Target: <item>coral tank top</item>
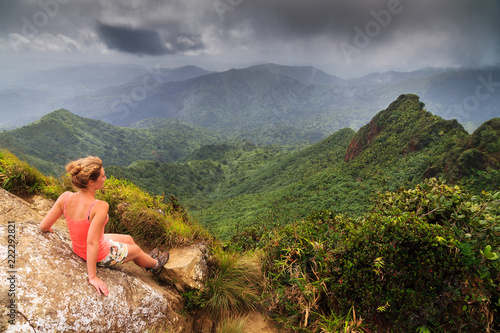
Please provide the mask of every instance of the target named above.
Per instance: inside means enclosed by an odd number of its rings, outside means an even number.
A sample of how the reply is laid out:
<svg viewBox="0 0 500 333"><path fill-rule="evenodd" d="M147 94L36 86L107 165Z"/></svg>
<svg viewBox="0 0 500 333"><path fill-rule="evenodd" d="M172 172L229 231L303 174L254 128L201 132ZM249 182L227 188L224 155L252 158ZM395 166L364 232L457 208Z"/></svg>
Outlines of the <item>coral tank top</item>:
<svg viewBox="0 0 500 333"><path fill-rule="evenodd" d="M64 208L64 214L67 223L70 236L72 242L73 250L78 256L87 261L87 238L88 232L90 225L90 212L94 205L98 200L95 200L89 208L86 219L82 220L76 220L66 215L67 198L73 193L69 193L65 199ZM108 239L104 235L104 226L99 240L99 246L97 258L97 261L101 261L108 256L110 249L110 245ZM109 218L107 215L104 225L107 223Z"/></svg>

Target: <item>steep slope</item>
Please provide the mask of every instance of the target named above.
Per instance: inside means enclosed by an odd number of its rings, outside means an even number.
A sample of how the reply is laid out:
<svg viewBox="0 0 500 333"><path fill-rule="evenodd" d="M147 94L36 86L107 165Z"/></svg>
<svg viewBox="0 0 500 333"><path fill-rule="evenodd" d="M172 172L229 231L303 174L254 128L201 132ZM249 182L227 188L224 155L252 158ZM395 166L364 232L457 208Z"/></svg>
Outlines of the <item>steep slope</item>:
<svg viewBox="0 0 500 333"><path fill-rule="evenodd" d="M121 128L101 121L79 117L66 110L62 109L53 112L30 125L10 131L0 133L0 146L7 149L29 161L33 165L46 173L57 173L62 171L62 167L70 160L89 155L96 155L101 157L106 165L114 165L125 166L139 159L166 162L172 162L186 155L193 150L201 146L219 139L203 130L176 120L165 121L152 128L144 129Z"/></svg>

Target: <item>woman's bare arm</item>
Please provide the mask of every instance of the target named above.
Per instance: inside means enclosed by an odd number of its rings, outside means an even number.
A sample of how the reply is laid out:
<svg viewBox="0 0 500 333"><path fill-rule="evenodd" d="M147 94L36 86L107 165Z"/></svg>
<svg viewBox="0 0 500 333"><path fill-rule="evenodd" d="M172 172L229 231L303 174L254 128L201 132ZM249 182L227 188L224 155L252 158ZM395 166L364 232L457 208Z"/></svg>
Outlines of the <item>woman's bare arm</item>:
<svg viewBox="0 0 500 333"><path fill-rule="evenodd" d="M106 219L109 207L107 203L103 201L98 201L92 210L96 212L91 219L90 226L87 237L87 265L89 282L95 287L99 295L102 293L106 296L110 293L102 280L96 276L96 268L99 245L99 241Z"/></svg>
<svg viewBox="0 0 500 333"><path fill-rule="evenodd" d="M53 232L52 225L60 218L63 213L64 205L64 199L65 201L67 195L72 192L65 192L58 198L51 209L46 216L39 225L39 227L43 230L41 231L49 232Z"/></svg>

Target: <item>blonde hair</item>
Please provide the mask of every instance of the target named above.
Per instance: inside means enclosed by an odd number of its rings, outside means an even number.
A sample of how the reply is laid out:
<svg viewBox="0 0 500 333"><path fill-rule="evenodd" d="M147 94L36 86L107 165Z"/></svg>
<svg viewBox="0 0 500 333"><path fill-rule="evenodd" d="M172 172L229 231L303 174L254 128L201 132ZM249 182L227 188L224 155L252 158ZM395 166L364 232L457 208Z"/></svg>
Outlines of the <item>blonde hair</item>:
<svg viewBox="0 0 500 333"><path fill-rule="evenodd" d="M80 189L86 188L89 184L89 180L97 181L101 171L102 167L102 161L100 158L92 156L88 156L68 163L65 168L72 176L71 180L74 187Z"/></svg>

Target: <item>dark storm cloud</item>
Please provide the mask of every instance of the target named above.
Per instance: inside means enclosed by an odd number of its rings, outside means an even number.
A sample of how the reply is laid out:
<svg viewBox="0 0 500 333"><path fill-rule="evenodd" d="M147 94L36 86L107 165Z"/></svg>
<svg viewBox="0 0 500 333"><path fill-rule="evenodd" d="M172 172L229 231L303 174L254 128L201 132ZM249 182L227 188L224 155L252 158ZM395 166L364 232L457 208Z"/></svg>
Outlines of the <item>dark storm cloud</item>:
<svg viewBox="0 0 500 333"><path fill-rule="evenodd" d="M119 26L106 25L101 23L98 27L98 31L101 38L109 48L118 50L123 52L140 55L156 55L175 54L181 52L186 52L192 50L197 50L203 47L201 42L198 37L183 35L174 36L171 40L164 42L157 31L145 29L141 29Z"/></svg>
<svg viewBox="0 0 500 333"><path fill-rule="evenodd" d="M101 38L109 48L118 50L123 52L141 55L161 55L171 53L164 45L160 38L158 33L155 31L144 29L134 29L126 27L115 27L104 24L99 24L98 31Z"/></svg>
<svg viewBox="0 0 500 333"><path fill-rule="evenodd" d="M250 32L256 48L269 51L277 41L279 46L287 42L292 45L296 54L313 50L310 55L321 54L329 54L338 61L346 54L345 46L352 46L352 58L362 62L379 60L384 63L425 60L429 63L441 61L440 65L449 60L448 65L480 65L498 63L500 42L500 2L487 0L418 0L374 0L370 1L360 0L337 1L325 0L244 0L235 8L222 11L222 20L227 29L224 34L231 39L231 31L243 27ZM239 42L233 39L233 43Z"/></svg>

